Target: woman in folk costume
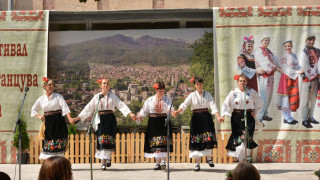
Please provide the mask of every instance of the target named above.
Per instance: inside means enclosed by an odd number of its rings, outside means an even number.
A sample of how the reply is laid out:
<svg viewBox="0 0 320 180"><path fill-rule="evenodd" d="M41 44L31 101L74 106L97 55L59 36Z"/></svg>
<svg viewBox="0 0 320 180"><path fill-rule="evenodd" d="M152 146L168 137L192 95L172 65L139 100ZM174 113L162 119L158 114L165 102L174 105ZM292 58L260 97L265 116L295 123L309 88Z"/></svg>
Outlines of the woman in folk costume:
<svg viewBox="0 0 320 180"><path fill-rule="evenodd" d="M189 158L196 157L196 165L194 168L195 172L200 170L200 160L202 156L207 156L207 161L210 167L214 167L211 156L212 156L212 150L217 144L214 124L213 120L212 115L215 115L217 119L221 119L220 118L218 111L212 96L209 92L203 90L203 79L198 77L194 77L196 78L192 78L190 82L195 85L196 91L192 92L179 107L179 109L175 112L176 114L183 113L189 105L191 105L191 109L193 113L191 121L190 130L190 144L189 148L190 152L189 154ZM210 108L211 114L209 111Z"/></svg>
<svg viewBox="0 0 320 180"><path fill-rule="evenodd" d="M228 95L225 100L222 106L220 122L221 120L223 123L226 115L231 115L231 125L232 133L228 141L226 148L228 151L228 155L238 158L241 163L245 157L245 149L244 145L245 135L245 127L244 114L245 108L246 110L247 121L248 137L247 148L252 149L256 148L258 145L253 141L253 137L256 123L261 127L262 123L254 118L259 112L263 106L263 102L258 93L254 89L250 88L246 88L247 82L247 78L244 74L239 75L241 76L237 75L233 78L237 81L238 88L233 89ZM232 114L229 113L232 111Z"/></svg>
<svg viewBox="0 0 320 180"><path fill-rule="evenodd" d="M37 116L41 120L42 120L44 125L41 131L44 131L44 135L42 151L40 155L39 159L46 159L53 156L64 156L64 153L68 144L68 129L65 120L64 116L67 115L69 122L73 123L73 119L71 117L69 108L62 95L54 92L54 83L52 79L46 78L44 76L43 80L44 84L43 87L46 92L46 94L38 98L33 106L31 110L31 117ZM43 110L45 114L39 114L39 110Z"/></svg>
<svg viewBox="0 0 320 180"><path fill-rule="evenodd" d="M241 70L244 75L248 78L248 87L252 88L256 91L258 92L258 88L257 75L255 74L260 74L264 73L262 69L261 68L257 69L256 70L255 59L253 54L254 44L254 40L253 36L245 36L243 39L243 43L242 48L240 54L237 59L238 66Z"/></svg>
<svg viewBox="0 0 320 180"><path fill-rule="evenodd" d="M136 115L132 113L125 103L120 100L116 95L109 91L110 87L109 80L105 78L97 81L100 85L101 89L101 92L95 95L91 100L85 107L81 112L77 118L75 118L76 121L80 120L84 121L88 118L93 115L99 102L98 111L96 116L92 125L96 132L97 138L97 150L95 154L95 157L102 160L101 163L102 163L101 168L102 170L106 170L106 167L111 167L111 156L113 151L115 147L115 139L117 131L117 122L114 113L116 107L125 117L129 114L132 119L135 120Z"/></svg>
<svg viewBox="0 0 320 180"><path fill-rule="evenodd" d="M145 101L143 106L141 110L139 111L138 115L139 121L149 113L149 117L148 121L147 130L145 136L144 153L146 158L151 158L156 157L156 165L153 170L158 170L165 169L166 165L165 163L167 155L167 139L168 141L167 132L166 119L169 112L172 101L168 97L164 96L165 92L165 86L163 82L158 82L153 85L153 87L156 91L156 95L150 97ZM171 122L169 122L170 130L170 136L172 133L172 129ZM170 148L171 153L173 149L172 144L172 140L171 139ZM171 114L175 109L172 107ZM171 136L170 139L173 137Z"/></svg>
<svg viewBox="0 0 320 180"><path fill-rule="evenodd" d="M301 66L300 68L298 59L296 55L292 53L292 49L293 45L291 40L288 40L283 43L286 52L283 58L282 57L279 63L280 66L282 71L279 83L278 92L279 96L280 94L278 105L278 110L282 110L284 118L284 123L290 124L293 125L299 122L297 121L292 117L291 112L297 110L299 106L299 99L298 74L302 74Z"/></svg>

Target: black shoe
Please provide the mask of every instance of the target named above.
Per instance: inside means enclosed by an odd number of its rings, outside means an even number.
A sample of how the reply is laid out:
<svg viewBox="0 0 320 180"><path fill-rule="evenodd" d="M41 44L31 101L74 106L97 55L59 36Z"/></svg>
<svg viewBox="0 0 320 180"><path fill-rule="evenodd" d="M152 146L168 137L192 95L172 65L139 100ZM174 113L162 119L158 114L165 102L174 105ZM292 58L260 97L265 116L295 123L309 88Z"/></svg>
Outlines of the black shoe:
<svg viewBox="0 0 320 180"><path fill-rule="evenodd" d="M106 165L104 164L101 165L101 170L105 171L106 169Z"/></svg>
<svg viewBox="0 0 320 180"><path fill-rule="evenodd" d="M306 127L307 128L313 128L313 127L309 121L306 120L302 122L302 125Z"/></svg>
<svg viewBox="0 0 320 180"><path fill-rule="evenodd" d="M161 168L160 164L156 164L156 167L155 165L154 170L161 170Z"/></svg>
<svg viewBox="0 0 320 180"><path fill-rule="evenodd" d="M309 120L309 122L315 124L319 124L318 120L317 122L312 116Z"/></svg>
<svg viewBox="0 0 320 180"><path fill-rule="evenodd" d="M206 163L208 163L210 167L215 167L214 162L213 164L212 160L210 160Z"/></svg>
<svg viewBox="0 0 320 180"><path fill-rule="evenodd" d="M262 117L262 120L269 121L273 120L272 119L271 117L265 115L265 116Z"/></svg>
<svg viewBox="0 0 320 180"><path fill-rule="evenodd" d="M200 171L200 165L196 165L194 168L194 171Z"/></svg>
<svg viewBox="0 0 320 180"><path fill-rule="evenodd" d="M160 164L161 170L167 169L166 168L166 163L162 162Z"/></svg>
<svg viewBox="0 0 320 180"><path fill-rule="evenodd" d="M111 167L111 162L107 163L106 162L106 167Z"/></svg>
<svg viewBox="0 0 320 180"><path fill-rule="evenodd" d="M289 122L285 119L284 118L284 123L286 123L292 125L296 124L297 121L298 123L298 121L294 120L296 121L295 123L294 121Z"/></svg>
<svg viewBox="0 0 320 180"><path fill-rule="evenodd" d="M292 119L292 123L297 124L299 122L292 117L289 119Z"/></svg>

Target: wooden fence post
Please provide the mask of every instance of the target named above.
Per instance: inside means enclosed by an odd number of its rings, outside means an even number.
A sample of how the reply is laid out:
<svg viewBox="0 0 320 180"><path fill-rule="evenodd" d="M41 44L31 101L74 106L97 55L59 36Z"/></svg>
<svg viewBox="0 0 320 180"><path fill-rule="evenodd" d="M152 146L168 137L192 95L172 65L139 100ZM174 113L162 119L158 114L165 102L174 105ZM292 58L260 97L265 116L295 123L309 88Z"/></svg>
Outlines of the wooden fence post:
<svg viewBox="0 0 320 180"><path fill-rule="evenodd" d="M111 161L114 163L137 163L139 162L154 163L154 158L144 158L144 143L145 133L129 133L127 134L117 134L115 140L116 144L116 151L113 151ZM90 157L89 150L90 146L89 139L89 135L80 134L82 135L70 135L69 146L65 154L65 158L70 159L70 162L74 164L83 163L90 163ZM176 134L172 134L173 151L170 155L170 163L195 163L195 158L189 158L189 145L190 134L178 133ZM214 163L233 163L232 158L233 157L227 156L227 150L224 148L228 141L229 134L224 134L224 140L222 140L222 134L217 134L218 149L213 149L212 155ZM38 135L30 135L30 164L36 164L43 163L43 160L39 161L39 156L41 152L42 148L42 141L38 139ZM101 160L94 158L96 143L95 138L96 137L92 136L92 140L93 144L92 148L93 158L93 163L99 163ZM206 157L202 157L202 162L206 161Z"/></svg>

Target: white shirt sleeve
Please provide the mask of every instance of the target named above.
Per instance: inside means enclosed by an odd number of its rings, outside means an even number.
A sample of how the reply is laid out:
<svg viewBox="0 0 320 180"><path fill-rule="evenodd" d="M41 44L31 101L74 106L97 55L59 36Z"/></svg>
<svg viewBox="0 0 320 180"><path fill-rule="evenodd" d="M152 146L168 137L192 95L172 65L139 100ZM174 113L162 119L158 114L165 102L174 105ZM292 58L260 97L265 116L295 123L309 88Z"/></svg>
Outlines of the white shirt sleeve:
<svg viewBox="0 0 320 180"><path fill-rule="evenodd" d="M191 105L192 101L192 94L194 93L190 93L186 99L185 98L184 102L178 107L182 109L182 112L180 113L182 113L186 110L189 105Z"/></svg>
<svg viewBox="0 0 320 180"><path fill-rule="evenodd" d="M262 53L262 51L259 47L259 50L255 51L255 55L256 67L257 70L260 66L267 74L269 74L275 70L276 69L276 65L270 62L267 56L264 56ZM274 56L272 57L276 58L276 56ZM275 59L273 60L276 61Z"/></svg>
<svg viewBox="0 0 320 180"><path fill-rule="evenodd" d="M83 121L89 117L92 116L95 110L96 105L98 100L99 94L98 94L94 96L91 100L85 107L78 116Z"/></svg>
<svg viewBox="0 0 320 180"><path fill-rule="evenodd" d="M32 105L31 112L31 117L34 117L37 113L38 115L38 111L41 109L40 100L41 96L40 98L38 98L33 106Z"/></svg>
<svg viewBox="0 0 320 180"><path fill-rule="evenodd" d="M302 52L299 59L299 64L304 72L305 76L310 80L314 79L316 77L317 71L316 73L316 68L311 68L310 65L309 58L305 52L303 50Z"/></svg>
<svg viewBox="0 0 320 180"><path fill-rule="evenodd" d="M246 76L250 79L252 79L252 78L256 73L256 69L248 68L250 67L246 66L241 69L241 70L245 76Z"/></svg>
<svg viewBox="0 0 320 180"><path fill-rule="evenodd" d="M149 103L150 102L152 97L149 97L144 103L144 104L141 110L139 111L138 116L145 117L149 111L150 110Z"/></svg>
<svg viewBox="0 0 320 180"><path fill-rule="evenodd" d="M206 93L208 98L209 104L211 110L211 114L214 115L218 112L218 110L212 96L209 92L204 92Z"/></svg>
<svg viewBox="0 0 320 180"><path fill-rule="evenodd" d="M231 111L233 109L231 101L232 101L232 98L230 98L234 95L233 94L231 91L226 98L222 105L221 111L221 115L222 117L227 115L230 116L231 116L230 110Z"/></svg>
<svg viewBox="0 0 320 180"><path fill-rule="evenodd" d="M64 116L68 114L69 112L70 114L70 110L67 104L62 95L59 95L58 98L58 100L62 110L62 116Z"/></svg>
<svg viewBox="0 0 320 180"><path fill-rule="evenodd" d="M112 95L115 102L115 105L117 108L125 117L131 112L127 105L122 101L115 95L114 94Z"/></svg>

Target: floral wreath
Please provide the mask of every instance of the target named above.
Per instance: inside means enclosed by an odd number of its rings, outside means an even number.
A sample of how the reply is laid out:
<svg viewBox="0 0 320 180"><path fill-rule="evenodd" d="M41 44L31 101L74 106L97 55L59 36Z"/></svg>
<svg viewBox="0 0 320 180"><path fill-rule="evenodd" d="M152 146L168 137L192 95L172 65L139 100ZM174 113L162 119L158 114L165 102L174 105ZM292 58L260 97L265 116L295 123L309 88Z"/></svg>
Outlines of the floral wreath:
<svg viewBox="0 0 320 180"><path fill-rule="evenodd" d="M43 84L44 84L48 83L49 79L50 78L43 77L42 80L43 80Z"/></svg>
<svg viewBox="0 0 320 180"><path fill-rule="evenodd" d="M98 79L97 82L99 84L103 83L102 82L102 79Z"/></svg>
<svg viewBox="0 0 320 180"><path fill-rule="evenodd" d="M250 36L246 36L242 39L246 42L254 41L253 40L253 36L248 37Z"/></svg>
<svg viewBox="0 0 320 180"><path fill-rule="evenodd" d="M156 91L159 87L159 83L155 83L153 86L153 87Z"/></svg>
<svg viewBox="0 0 320 180"><path fill-rule="evenodd" d="M190 80L190 83L192 83L196 80L195 79L193 76Z"/></svg>
<svg viewBox="0 0 320 180"><path fill-rule="evenodd" d="M240 76L241 75L236 74L234 77L234 80L238 81Z"/></svg>

